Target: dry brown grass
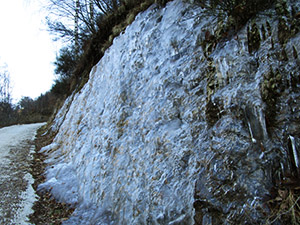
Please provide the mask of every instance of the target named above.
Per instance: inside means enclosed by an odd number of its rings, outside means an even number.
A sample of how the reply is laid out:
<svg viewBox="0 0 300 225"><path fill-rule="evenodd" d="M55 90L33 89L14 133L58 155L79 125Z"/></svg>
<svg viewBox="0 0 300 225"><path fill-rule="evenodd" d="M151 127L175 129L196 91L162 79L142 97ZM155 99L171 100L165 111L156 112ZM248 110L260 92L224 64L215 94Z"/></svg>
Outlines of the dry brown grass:
<svg viewBox="0 0 300 225"><path fill-rule="evenodd" d="M275 193L274 198L268 201L267 204L269 207L271 211L266 224L273 224L277 221L278 222L279 221L283 224L288 224L295 225L300 224L300 180L296 180L297 184L289 187L281 187L277 189Z"/></svg>

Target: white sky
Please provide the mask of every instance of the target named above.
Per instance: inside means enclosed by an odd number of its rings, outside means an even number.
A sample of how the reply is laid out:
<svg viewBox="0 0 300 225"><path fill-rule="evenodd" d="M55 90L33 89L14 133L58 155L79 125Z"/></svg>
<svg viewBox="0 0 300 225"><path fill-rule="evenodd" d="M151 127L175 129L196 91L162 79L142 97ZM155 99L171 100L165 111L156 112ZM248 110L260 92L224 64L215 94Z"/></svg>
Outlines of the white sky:
<svg viewBox="0 0 300 225"><path fill-rule="evenodd" d="M40 0L0 0L0 64L7 63L10 74L12 90L13 103L17 102L22 96L28 96L32 98L36 98L42 93L44 93L50 89L53 83L54 77L54 69L53 62L55 61L56 53L58 50L58 43L53 42L47 31L47 27L45 24L44 19L47 14L46 10L42 10L41 4L38 2L47 2Z"/></svg>

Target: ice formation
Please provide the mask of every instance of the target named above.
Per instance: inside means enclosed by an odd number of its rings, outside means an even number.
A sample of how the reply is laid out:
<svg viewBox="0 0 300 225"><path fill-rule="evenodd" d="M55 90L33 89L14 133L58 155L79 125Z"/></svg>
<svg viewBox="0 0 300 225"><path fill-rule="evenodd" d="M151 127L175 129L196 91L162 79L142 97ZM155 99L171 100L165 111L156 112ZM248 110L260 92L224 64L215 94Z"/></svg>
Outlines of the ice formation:
<svg viewBox="0 0 300 225"><path fill-rule="evenodd" d="M89 80L81 91L70 96L56 117L51 130L58 132L52 144L41 150L49 155L46 182L40 188L49 188L57 199L73 204L77 208L72 216L63 224L194 224L200 211L202 224L208 224L214 221L228 221L234 223L260 221L264 219L263 197L268 194L272 183L271 167L284 158L286 146L267 129L266 116L267 107L263 95L271 94L266 74L278 70L282 76L280 81L284 86L284 90L276 100L280 114L292 112L288 110L284 111L288 101L293 102L287 107L296 107L299 101L299 88L293 89L288 83L288 78L291 71L299 73L299 56L296 60L292 50L300 51L300 37L299 33L288 39L285 46L287 61L282 61L277 53L283 51L277 40L277 19L274 15L274 10L269 10L269 16L259 15L254 19L256 26L261 27L268 23L273 25L264 38L261 33L260 47L256 51L249 53L249 27L254 26L252 20L235 35L229 35L218 42L205 46L205 32L209 30L213 34L218 32L221 25L227 19L226 15L213 15L198 6L176 0L168 3L165 9L153 6L138 15L135 20L113 43L99 62L91 71ZM298 118L290 119L278 118L277 131L283 138L289 135L296 136ZM292 2L296 8L300 5Z"/></svg>

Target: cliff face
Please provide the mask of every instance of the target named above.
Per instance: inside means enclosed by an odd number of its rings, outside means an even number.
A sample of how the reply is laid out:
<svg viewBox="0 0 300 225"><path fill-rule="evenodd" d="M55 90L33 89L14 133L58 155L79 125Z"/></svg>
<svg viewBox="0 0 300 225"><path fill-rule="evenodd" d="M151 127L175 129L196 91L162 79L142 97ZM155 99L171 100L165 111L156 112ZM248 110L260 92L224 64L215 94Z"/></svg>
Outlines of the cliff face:
<svg viewBox="0 0 300 225"><path fill-rule="evenodd" d="M55 198L76 205L74 215L63 224L182 224L261 223L266 221L270 212L264 201L271 193L271 189L282 181L298 177L297 171L299 152L298 144L300 139L300 91L299 87L300 63L300 45L299 20L291 14L279 16L273 9L261 13L235 34L220 34L228 18L218 10L216 15L197 6L175 0L162 9L153 6L137 16L136 20L117 38L101 60L91 71L89 81L80 92L70 96L57 115L52 128L57 134L52 144L41 150L49 155L47 181L39 187L50 189ZM287 10L300 11L298 1L290 1Z"/></svg>

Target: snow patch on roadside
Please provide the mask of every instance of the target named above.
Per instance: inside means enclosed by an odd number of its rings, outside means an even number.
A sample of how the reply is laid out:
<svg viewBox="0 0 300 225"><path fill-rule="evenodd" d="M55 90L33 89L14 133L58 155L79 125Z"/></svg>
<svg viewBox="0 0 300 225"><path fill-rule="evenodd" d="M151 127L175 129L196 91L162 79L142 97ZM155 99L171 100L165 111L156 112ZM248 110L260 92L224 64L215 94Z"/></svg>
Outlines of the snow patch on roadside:
<svg viewBox="0 0 300 225"><path fill-rule="evenodd" d="M26 191L22 192L21 197L22 201L19 206L20 206L19 210L17 210L17 212L13 221L14 224L18 224L22 225L31 224L27 222L28 218L28 215L32 214L33 212L32 206L37 199L38 197L35 192L32 186L32 185L34 182L34 180L31 174L27 173L28 174L25 174L24 178L27 182L27 187Z"/></svg>

